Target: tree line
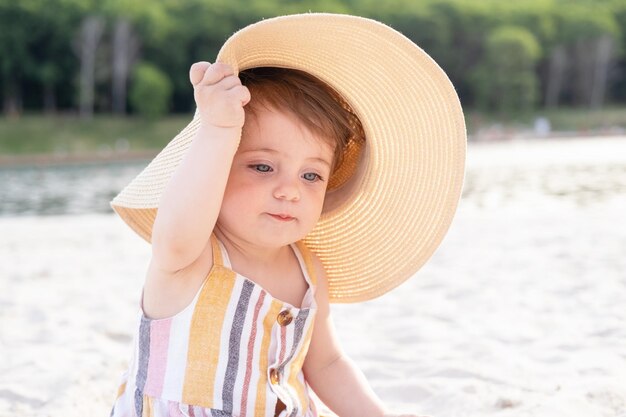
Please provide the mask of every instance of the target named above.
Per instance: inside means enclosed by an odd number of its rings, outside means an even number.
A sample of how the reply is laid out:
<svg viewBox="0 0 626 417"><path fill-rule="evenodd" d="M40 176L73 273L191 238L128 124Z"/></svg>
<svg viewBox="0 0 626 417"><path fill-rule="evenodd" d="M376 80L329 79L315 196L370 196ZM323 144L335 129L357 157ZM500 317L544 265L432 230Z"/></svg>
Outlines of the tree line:
<svg viewBox="0 0 626 417"><path fill-rule="evenodd" d="M511 3L498 0L315 0L307 2L279 0L251 0L245 3L226 0L0 0L0 93L4 115L18 115L24 112L75 112L88 119L94 112L119 114L136 113L157 116L165 112L189 112L193 107L193 98L188 79L189 65L200 60L212 61L223 42L235 31L250 23L277 15L312 11L356 14L381 21L401 32L429 53L451 78L465 106L507 113L559 106L597 108L608 104L623 105L626 101L626 2L622 0L519 0Z"/></svg>

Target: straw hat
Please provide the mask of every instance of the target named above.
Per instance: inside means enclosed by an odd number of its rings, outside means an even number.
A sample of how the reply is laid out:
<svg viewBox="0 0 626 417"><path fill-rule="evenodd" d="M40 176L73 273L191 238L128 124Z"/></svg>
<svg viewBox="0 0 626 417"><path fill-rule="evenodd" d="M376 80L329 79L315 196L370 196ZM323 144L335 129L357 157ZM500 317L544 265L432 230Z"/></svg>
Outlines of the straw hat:
<svg viewBox="0 0 626 417"><path fill-rule="evenodd" d="M359 302L382 295L406 280L426 262L440 244L450 225L460 197L463 183L466 146L466 134L462 110L453 86L441 68L421 49L400 33L377 21L348 15L322 14L303 14L285 16L264 20L238 31L227 40L218 54L217 60L232 65L236 71L263 66L283 67L306 71L334 88L352 108L362 123L366 138L363 150L353 153L352 176L327 193L322 215L317 225L305 239L305 244L319 256L328 275L330 302ZM197 112L193 119L111 203L112 207L131 228L148 242L162 191L199 127L199 116Z"/></svg>

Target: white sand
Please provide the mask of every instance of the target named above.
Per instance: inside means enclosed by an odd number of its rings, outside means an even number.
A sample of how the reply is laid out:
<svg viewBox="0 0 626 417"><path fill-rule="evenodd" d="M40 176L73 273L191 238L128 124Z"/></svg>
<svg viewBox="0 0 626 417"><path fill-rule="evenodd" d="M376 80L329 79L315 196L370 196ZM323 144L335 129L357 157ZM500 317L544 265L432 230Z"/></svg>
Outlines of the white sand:
<svg viewBox="0 0 626 417"><path fill-rule="evenodd" d="M419 274L394 291L378 299L358 305L334 305L335 322L346 350L363 370L377 393L390 405L400 410L439 416L526 416L575 417L626 416L626 138L614 139L562 140L543 143L526 141L497 144L472 144L468 154L467 195L443 244ZM149 248L114 215L86 215L82 216L0 217L0 416L99 416L109 414L119 376L125 365Z"/></svg>

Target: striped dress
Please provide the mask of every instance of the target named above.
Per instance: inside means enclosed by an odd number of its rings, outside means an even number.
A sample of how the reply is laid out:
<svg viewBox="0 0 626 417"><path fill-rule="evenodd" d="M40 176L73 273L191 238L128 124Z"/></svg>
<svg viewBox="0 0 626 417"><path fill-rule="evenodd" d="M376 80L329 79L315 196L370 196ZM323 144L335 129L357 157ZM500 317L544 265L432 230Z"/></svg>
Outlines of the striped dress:
<svg viewBox="0 0 626 417"><path fill-rule="evenodd" d="M224 245L212 234L213 258L214 265L192 302L181 312L169 318L159 319L148 319L140 308L128 371L123 373L111 415L117 417L148 417L177 416L214 417L319 416L302 371L303 364L310 342L316 309L315 295L316 281L310 252L301 241L290 245L297 257L308 285L301 307L297 308L273 297L259 285L232 270Z"/></svg>

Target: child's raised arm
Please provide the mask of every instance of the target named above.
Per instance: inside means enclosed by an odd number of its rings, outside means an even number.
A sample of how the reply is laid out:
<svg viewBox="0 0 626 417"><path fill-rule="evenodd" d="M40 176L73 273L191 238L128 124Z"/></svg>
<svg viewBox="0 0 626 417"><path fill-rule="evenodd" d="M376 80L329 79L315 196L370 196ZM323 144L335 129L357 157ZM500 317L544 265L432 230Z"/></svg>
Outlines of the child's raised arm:
<svg viewBox="0 0 626 417"><path fill-rule="evenodd" d="M207 61L193 64L190 70L190 80L194 87L194 95L200 115L201 124L192 142L163 192L153 227L152 236L152 248L153 260L161 269L176 271L192 263L200 254L204 248L216 223L233 158L238 146L244 119L244 107L250 99L249 91L242 84L229 65L218 63L211 65Z"/></svg>

